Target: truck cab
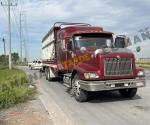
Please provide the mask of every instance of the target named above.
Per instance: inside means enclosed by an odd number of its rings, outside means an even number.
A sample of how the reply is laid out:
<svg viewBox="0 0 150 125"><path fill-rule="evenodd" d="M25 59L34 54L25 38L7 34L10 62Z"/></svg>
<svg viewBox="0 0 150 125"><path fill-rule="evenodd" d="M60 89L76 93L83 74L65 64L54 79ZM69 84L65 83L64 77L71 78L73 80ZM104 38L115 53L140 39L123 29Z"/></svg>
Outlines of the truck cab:
<svg viewBox="0 0 150 125"><path fill-rule="evenodd" d="M124 44L120 44L122 39L118 39L114 40L113 37L113 33L106 31L101 27L92 26L88 24L64 23L61 25L68 25L56 31L54 47L55 47L55 57L56 61L53 67L48 67L48 70L53 68L53 72L51 69L51 73L63 76L64 85L68 87L73 95L77 101L84 102L82 101L87 101L89 92L98 91L105 91L118 90L123 97L132 97L137 93L137 88L145 86L145 81L144 77L145 75L143 69L136 68L135 61L135 57L131 50L125 48L129 45L129 41L126 40ZM122 45L119 47L117 46ZM50 77L50 72L49 75Z"/></svg>

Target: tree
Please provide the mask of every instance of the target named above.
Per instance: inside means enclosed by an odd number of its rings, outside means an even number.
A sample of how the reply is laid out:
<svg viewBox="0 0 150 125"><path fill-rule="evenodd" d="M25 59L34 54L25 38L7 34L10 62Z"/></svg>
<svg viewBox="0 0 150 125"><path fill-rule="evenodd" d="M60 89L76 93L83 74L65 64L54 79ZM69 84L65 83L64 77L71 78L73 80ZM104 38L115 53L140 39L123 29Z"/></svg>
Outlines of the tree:
<svg viewBox="0 0 150 125"><path fill-rule="evenodd" d="M19 54L15 52L13 53L12 54L12 61L16 64L19 60Z"/></svg>
<svg viewBox="0 0 150 125"><path fill-rule="evenodd" d="M8 63L8 55L0 55L0 65L7 65Z"/></svg>
<svg viewBox="0 0 150 125"><path fill-rule="evenodd" d="M8 61L9 57L8 55L0 55L0 65L8 65ZM15 65L19 60L19 54L15 52L11 54L12 56L12 61Z"/></svg>

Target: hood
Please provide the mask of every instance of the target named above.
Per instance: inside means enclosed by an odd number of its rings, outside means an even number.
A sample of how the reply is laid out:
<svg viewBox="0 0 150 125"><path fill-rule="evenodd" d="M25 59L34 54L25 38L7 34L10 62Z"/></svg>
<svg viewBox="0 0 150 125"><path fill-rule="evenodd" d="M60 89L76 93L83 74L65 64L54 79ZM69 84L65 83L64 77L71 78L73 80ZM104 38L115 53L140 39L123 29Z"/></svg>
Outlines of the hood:
<svg viewBox="0 0 150 125"><path fill-rule="evenodd" d="M132 54L132 51L130 49L124 48L101 48L103 49L99 49L95 50L94 55L95 53L95 58L97 54L106 54L113 53L111 54L116 53L128 53Z"/></svg>
<svg viewBox="0 0 150 125"><path fill-rule="evenodd" d="M116 53L128 53L133 54L131 50L126 48L101 48L97 49L88 49L83 53L95 54L95 56L98 54L103 54Z"/></svg>
<svg viewBox="0 0 150 125"><path fill-rule="evenodd" d="M124 48L119 49L117 48L102 48L104 49L90 50L87 49L86 52L87 53L91 55L91 59L88 61L86 61L82 63L79 65L78 66L79 69L83 71L80 72L97 72L101 79L101 80L112 79L120 79L133 78L135 76L134 67L135 69L134 55L131 51L131 50ZM105 68L104 68L106 64L103 62L106 62L108 58L111 61L112 65L110 64L108 67L112 66L114 67L110 68L116 70L113 68L117 66L113 66L115 63L112 62L113 58L123 58L120 60L124 61L123 60L127 61L127 59L131 59L131 63L133 64L132 67L133 73L131 70L131 74L127 75L112 75L106 76L105 73ZM126 68L128 68L127 66L129 65L126 65ZM123 65L125 64L120 64ZM124 67L119 67L122 68ZM118 68L117 70L119 70Z"/></svg>

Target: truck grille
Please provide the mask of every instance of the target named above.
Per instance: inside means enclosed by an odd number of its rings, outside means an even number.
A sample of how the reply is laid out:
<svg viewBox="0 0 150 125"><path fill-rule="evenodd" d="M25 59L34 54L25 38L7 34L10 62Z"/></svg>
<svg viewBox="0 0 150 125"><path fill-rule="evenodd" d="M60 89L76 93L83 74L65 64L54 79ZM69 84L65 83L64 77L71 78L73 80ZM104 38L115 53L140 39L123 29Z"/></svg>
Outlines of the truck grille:
<svg viewBox="0 0 150 125"><path fill-rule="evenodd" d="M120 58L115 57L113 58L105 58L104 61L104 72L106 76L120 76L131 75L132 73L132 62L131 58L125 57L118 57Z"/></svg>

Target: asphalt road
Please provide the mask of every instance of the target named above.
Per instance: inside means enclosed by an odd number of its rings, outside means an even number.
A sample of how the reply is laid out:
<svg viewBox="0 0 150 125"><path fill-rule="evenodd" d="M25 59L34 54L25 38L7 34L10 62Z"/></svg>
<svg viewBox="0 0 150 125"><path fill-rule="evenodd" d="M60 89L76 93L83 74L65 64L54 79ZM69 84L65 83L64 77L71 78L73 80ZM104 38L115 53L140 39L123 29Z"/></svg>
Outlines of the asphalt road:
<svg viewBox="0 0 150 125"><path fill-rule="evenodd" d="M52 98L53 100L73 123L73 124L78 125L150 125L150 74L150 70L146 70L146 74L147 86L139 89L137 95L132 99L125 99L121 97L120 97L119 93L115 92L103 92L93 93L90 97L89 101L84 103L80 103L78 102L72 97L67 93L67 89L59 82L49 82L45 80L45 77L38 77L39 84L48 95L48 96ZM24 67L23 69L29 74L34 74L38 75L40 73L37 71L32 71L29 69Z"/></svg>

